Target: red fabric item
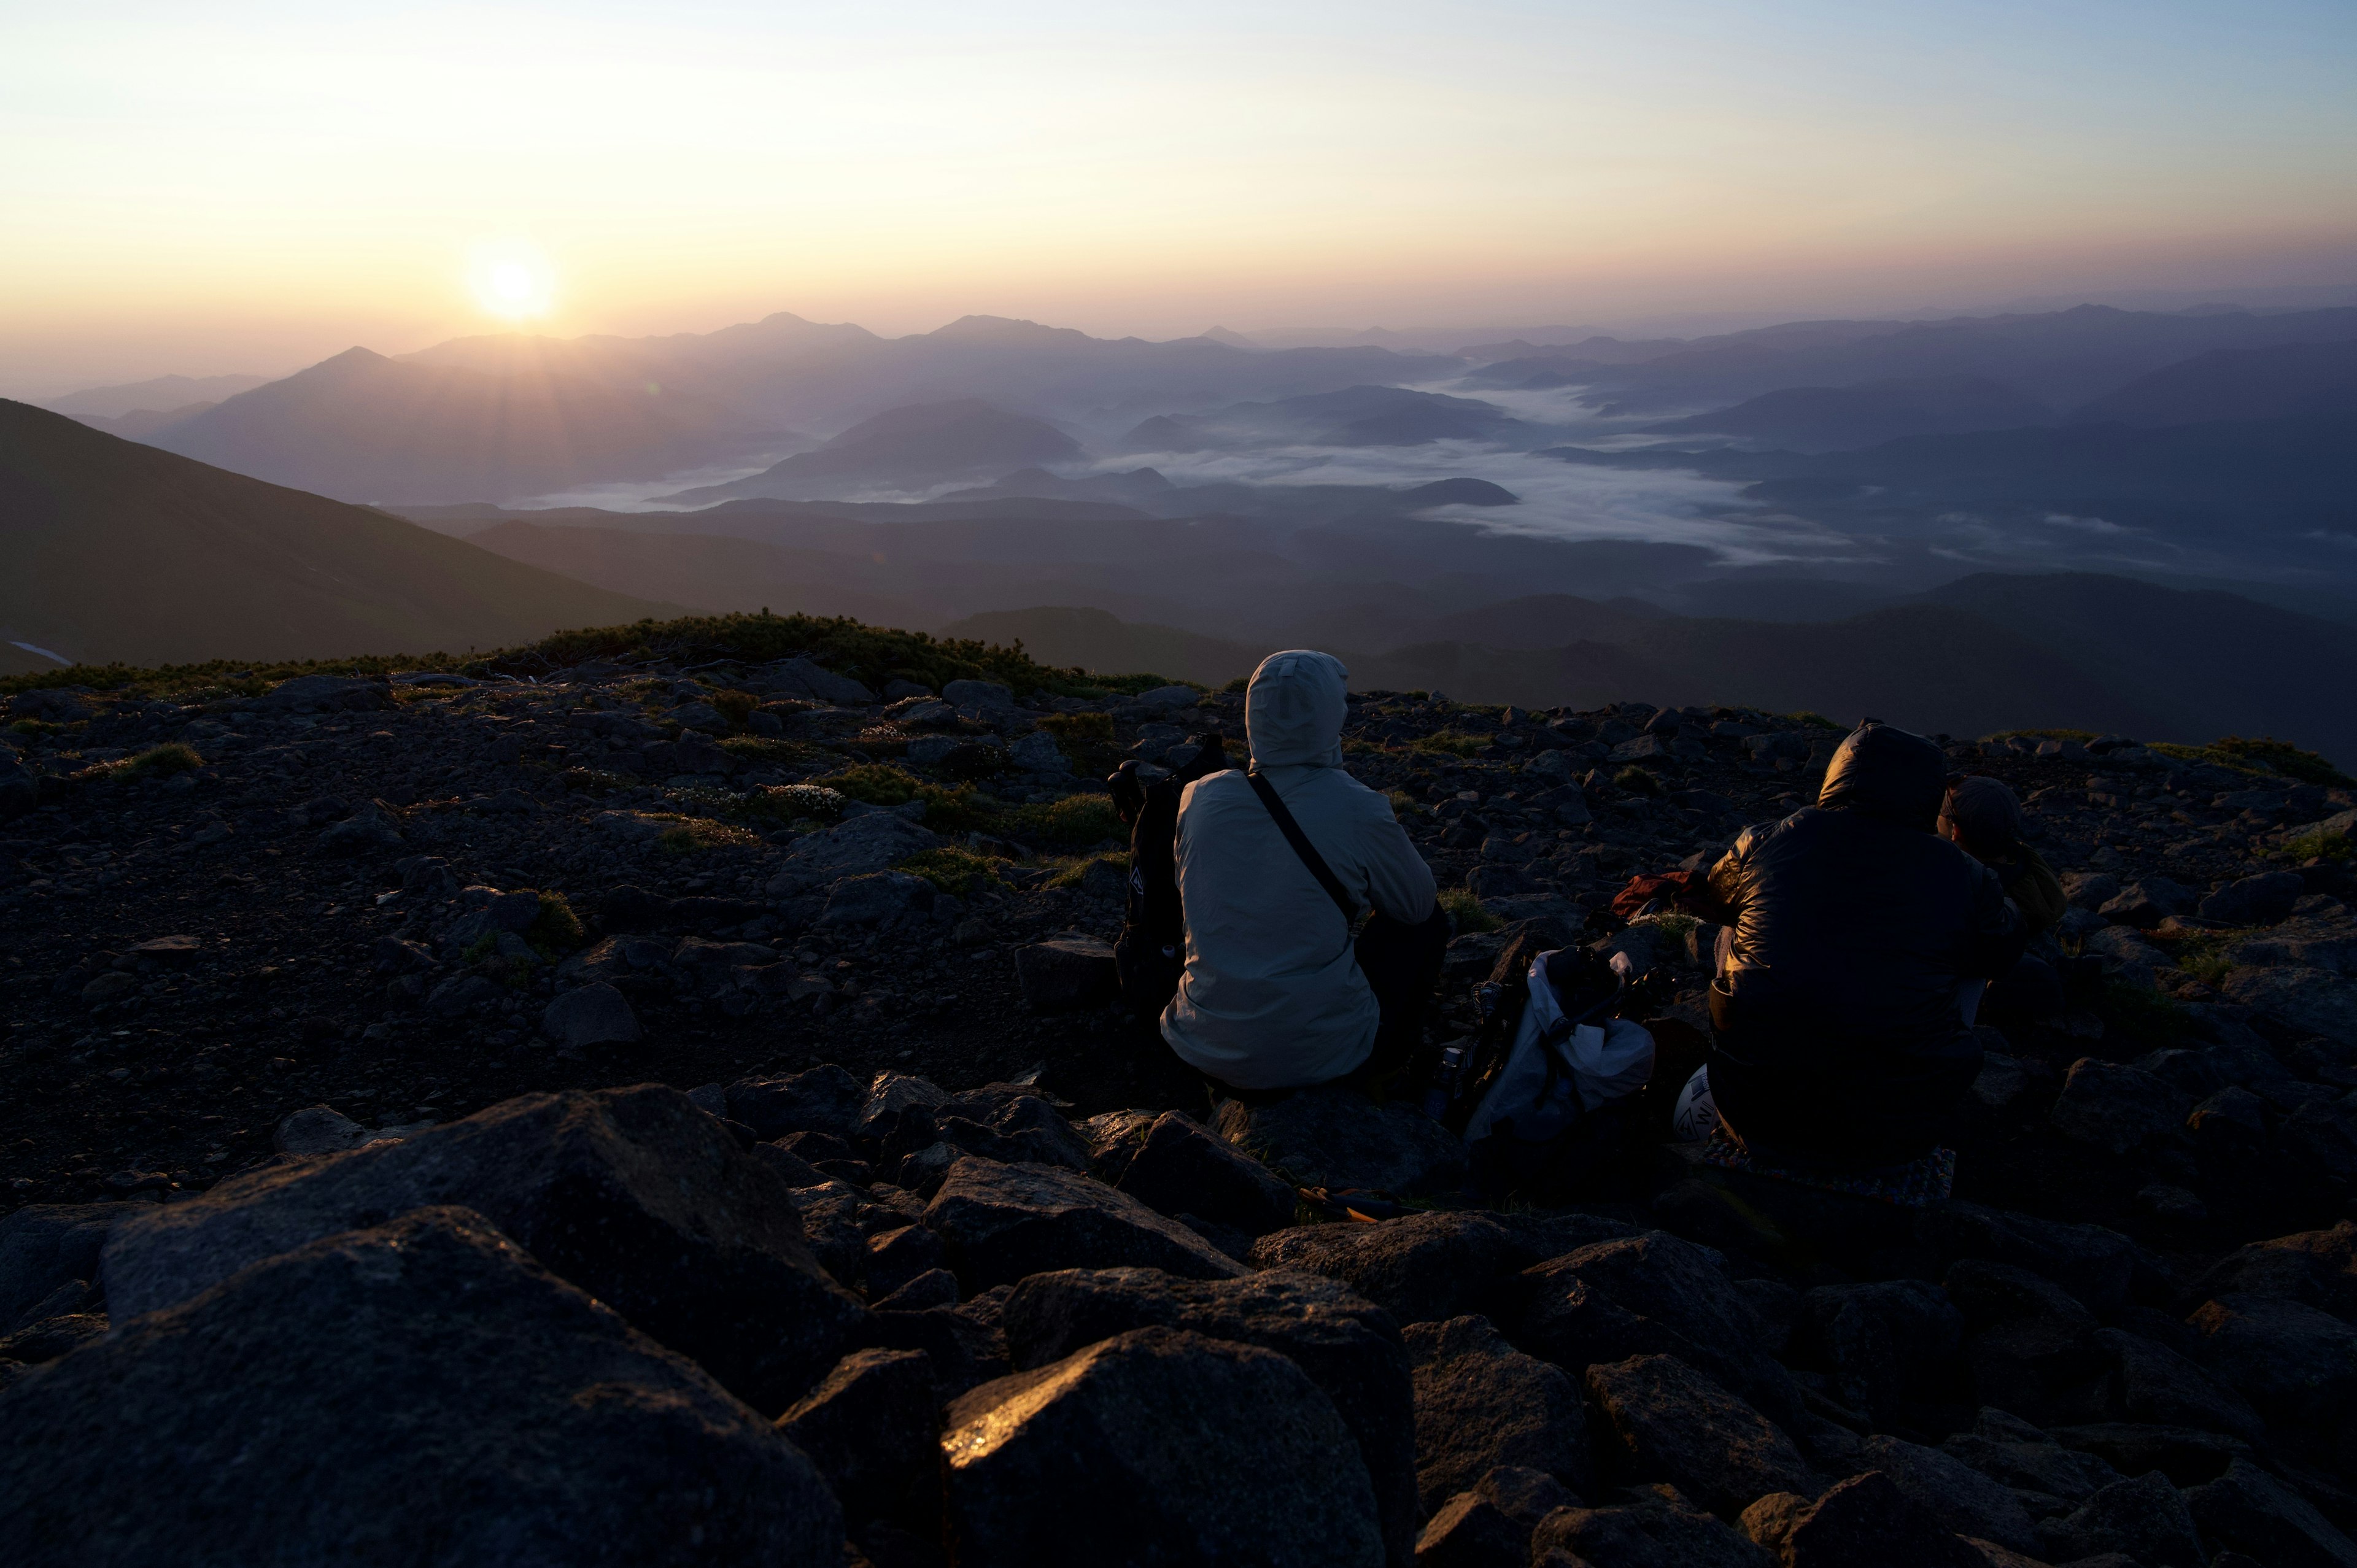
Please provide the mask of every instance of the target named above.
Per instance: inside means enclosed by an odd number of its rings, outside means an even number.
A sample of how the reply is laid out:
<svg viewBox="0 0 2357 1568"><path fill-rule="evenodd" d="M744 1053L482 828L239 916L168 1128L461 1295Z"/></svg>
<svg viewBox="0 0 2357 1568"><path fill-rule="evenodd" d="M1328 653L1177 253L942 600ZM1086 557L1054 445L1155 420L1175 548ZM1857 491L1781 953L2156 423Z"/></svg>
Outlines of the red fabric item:
<svg viewBox="0 0 2357 1568"><path fill-rule="evenodd" d="M1680 870L1659 874L1641 874L1634 876L1613 898L1610 907L1615 915L1624 920L1633 918L1648 903L1665 898L1674 904L1695 886L1701 873Z"/></svg>

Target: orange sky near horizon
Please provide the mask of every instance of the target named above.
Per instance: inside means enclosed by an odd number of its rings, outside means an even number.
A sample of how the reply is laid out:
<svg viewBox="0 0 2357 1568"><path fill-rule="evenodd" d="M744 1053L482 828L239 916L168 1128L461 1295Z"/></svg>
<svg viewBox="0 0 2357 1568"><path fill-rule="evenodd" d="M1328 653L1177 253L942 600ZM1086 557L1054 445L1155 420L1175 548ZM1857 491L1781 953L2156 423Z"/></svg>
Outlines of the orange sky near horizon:
<svg viewBox="0 0 2357 1568"><path fill-rule="evenodd" d="M283 372L357 342L393 353L506 324L520 301L549 333L699 331L780 310L901 333L977 311L1160 338L1209 327L1603 324L1674 312L1878 313L2076 292L2357 283L2357 8L2314 0L1917 4L1843 0L1522 3L1207 5L1184 16L1028 0L990 13L921 3L892 22L722 0L670 6L228 4L199 12L138 0L103 13L0 11L0 393L25 396L163 373ZM500 296L485 277L518 257L534 270Z"/></svg>

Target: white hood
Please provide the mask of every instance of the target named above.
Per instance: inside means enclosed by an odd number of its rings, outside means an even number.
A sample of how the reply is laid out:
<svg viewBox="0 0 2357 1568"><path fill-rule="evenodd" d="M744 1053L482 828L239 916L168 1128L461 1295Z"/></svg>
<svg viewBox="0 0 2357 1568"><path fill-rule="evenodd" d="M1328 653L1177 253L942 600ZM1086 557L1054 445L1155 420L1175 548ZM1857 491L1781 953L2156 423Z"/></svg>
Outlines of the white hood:
<svg viewBox="0 0 2357 1568"><path fill-rule="evenodd" d="M1251 680L1245 703L1248 740L1254 765L1261 768L1292 766L1340 768L1343 763L1340 734L1346 715L1348 670L1329 654L1310 650L1287 650L1272 654L1260 664Z"/></svg>

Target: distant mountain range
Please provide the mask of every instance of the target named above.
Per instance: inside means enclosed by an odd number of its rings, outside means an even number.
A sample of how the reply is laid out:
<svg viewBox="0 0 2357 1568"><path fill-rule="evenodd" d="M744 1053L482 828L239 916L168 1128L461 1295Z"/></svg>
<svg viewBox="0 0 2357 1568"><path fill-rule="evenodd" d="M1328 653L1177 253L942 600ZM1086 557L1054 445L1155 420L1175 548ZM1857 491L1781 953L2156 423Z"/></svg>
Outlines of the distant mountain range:
<svg viewBox="0 0 2357 1568"><path fill-rule="evenodd" d="M2348 766L2357 762L2357 630L2220 593L2185 593L2099 575L1978 575L1960 579L1913 601L1837 620L1797 624L1674 616L1652 607L1560 599L1510 601L1455 618L1457 636L1364 649L1325 643L1351 666L1353 688L1431 689L1467 701L1591 706L1637 698L1666 705L1715 703L1821 712L1846 725L1869 714L1919 729L1974 736L2004 728L2068 727L2198 743L2233 733L2295 739ZM1220 682L1248 671L1264 655L1296 639L1227 640L1155 625L1127 625L1099 610L1045 607L978 615L942 626L944 635L1017 639L1039 660ZM1500 629L1524 645L1501 647Z"/></svg>
<svg viewBox="0 0 2357 1568"><path fill-rule="evenodd" d="M1072 461L1083 456L1080 445L1045 420L1009 413L979 400L967 399L893 410L856 424L814 451L790 456L758 475L735 482L687 489L662 499L695 505L733 499L822 499L864 486L918 487L1006 472L1027 465Z"/></svg>
<svg viewBox="0 0 2357 1568"><path fill-rule="evenodd" d="M677 613L674 607L549 574L383 513L260 481L106 435L58 413L0 400L0 654L13 670L50 665L21 642L90 664L117 660L145 665L227 658L261 660L501 647L558 629Z"/></svg>

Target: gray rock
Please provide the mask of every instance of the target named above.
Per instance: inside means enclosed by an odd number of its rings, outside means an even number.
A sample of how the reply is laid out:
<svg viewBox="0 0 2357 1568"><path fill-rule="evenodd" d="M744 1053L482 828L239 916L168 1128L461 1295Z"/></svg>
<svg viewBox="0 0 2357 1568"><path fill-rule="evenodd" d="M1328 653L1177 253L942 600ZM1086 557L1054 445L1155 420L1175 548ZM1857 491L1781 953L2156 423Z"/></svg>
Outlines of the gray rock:
<svg viewBox="0 0 2357 1568"><path fill-rule="evenodd" d="M456 1018L474 1008L496 1003L511 993L507 988L481 975L462 973L440 982L427 995L425 1004L426 1012L437 1017Z"/></svg>
<svg viewBox="0 0 2357 1568"><path fill-rule="evenodd" d="M2062 1563L2106 1552L2120 1552L2150 1568L2204 1568L2206 1560L2185 1498L2157 1470L2103 1488L2068 1516L2040 1522L2040 1530L2050 1562Z"/></svg>
<svg viewBox="0 0 2357 1568"><path fill-rule="evenodd" d="M889 871L846 877L834 883L828 891L827 902L816 923L821 927L873 926L931 915L937 892L931 881L906 872Z"/></svg>
<svg viewBox="0 0 2357 1568"><path fill-rule="evenodd" d="M33 811L39 802L39 779L23 766L13 747L0 743L0 822L9 821Z"/></svg>
<svg viewBox="0 0 2357 1568"><path fill-rule="evenodd" d="M2357 1044L2357 983L2327 970L2298 967L2238 968L2231 970L2218 987L2225 995L2279 1024L2346 1045Z"/></svg>
<svg viewBox="0 0 2357 1568"><path fill-rule="evenodd" d="M868 1348L847 1354L813 1390L777 1420L777 1430L810 1458L834 1491L854 1529L875 1518L904 1518L913 1506L921 1510L925 1491L938 1471L940 1409L931 1361L922 1350Z"/></svg>
<svg viewBox="0 0 2357 1568"><path fill-rule="evenodd" d="M1027 772L1056 774L1070 773L1071 764L1057 745L1053 736L1043 731L1034 731L1018 737L1007 746L1007 755L1012 765Z"/></svg>
<svg viewBox="0 0 2357 1568"><path fill-rule="evenodd" d="M1418 1501L1417 1408L1412 1397L1407 1353L1389 1316L1328 1278L1297 1272L1271 1271L1232 1281L1189 1282L1147 1269L1065 1270L1031 1276L1014 1288L1000 1314L1010 1358L1019 1369L1047 1365L1092 1344L1139 1327L1159 1326L1272 1350L1291 1359L1328 1395L1353 1438L1372 1485L1387 1552L1394 1563L1407 1563L1424 1511Z"/></svg>
<svg viewBox="0 0 2357 1568"><path fill-rule="evenodd" d="M377 802L370 802L348 818L327 828L318 838L321 850L331 854L356 855L390 849L403 844L404 838L392 814Z"/></svg>
<svg viewBox="0 0 2357 1568"><path fill-rule="evenodd" d="M2060 881L2066 897L2072 906L2082 910L2095 911L2118 894L2121 886L2118 877L2108 873L2067 872L2061 875Z"/></svg>
<svg viewBox="0 0 2357 1568"><path fill-rule="evenodd" d="M674 1089L651 1084L625 1090L523 1096L402 1141L233 1177L193 1200L153 1208L116 1228L102 1262L111 1306L123 1318L188 1299L262 1258L413 1208L456 1202L481 1212L546 1267L592 1294L654 1338L690 1357L758 1410L780 1412L837 1360L866 1313L811 1257L784 1178L740 1150L726 1130Z"/></svg>
<svg viewBox="0 0 2357 1568"><path fill-rule="evenodd" d="M2044 1417L2051 1395L2097 1374L2104 1359L2094 1340L2095 1320L2080 1301L2053 1283L2024 1269L1981 1260L1963 1260L1949 1268L1943 1287L1962 1312L1971 1331L1967 1357L1979 1402L2028 1417Z"/></svg>
<svg viewBox="0 0 2357 1568"><path fill-rule="evenodd" d="M312 1155L342 1153L370 1141L370 1130L322 1103L290 1112L274 1130L273 1145L279 1153L299 1155Z"/></svg>
<svg viewBox="0 0 2357 1568"><path fill-rule="evenodd" d="M804 656L770 665L766 671L770 691L845 706L864 706L877 702L875 693L856 679L831 671Z"/></svg>
<svg viewBox="0 0 2357 1568"><path fill-rule="evenodd" d="M1108 1003L1118 993L1119 979L1113 948L1100 938L1074 932L1020 948L1014 955L1017 980L1027 1005L1035 1013L1046 1014L1078 1010Z"/></svg>
<svg viewBox="0 0 2357 1568"><path fill-rule="evenodd" d="M929 768L935 766L963 744L960 737L950 736L925 736L909 742L906 755L909 762L915 766Z"/></svg>
<svg viewBox="0 0 2357 1568"><path fill-rule="evenodd" d="M1511 1518L1491 1502L1469 1491L1451 1496L1434 1510L1416 1540L1414 1556L1417 1568L1523 1568L1528 1559L1533 1529Z"/></svg>
<svg viewBox="0 0 2357 1568"><path fill-rule="evenodd" d="M2357 1545L2299 1494L2255 1465L2237 1457L2219 1477L2186 1490L2185 1502L2194 1524L2212 1544L2239 1551L2279 1568L2357 1568Z"/></svg>
<svg viewBox="0 0 2357 1568"><path fill-rule="evenodd" d="M1291 1224L1298 1202L1294 1189L1263 1165L1180 1112L1167 1112L1154 1121L1125 1160L1114 1185L1165 1215L1189 1214L1256 1238Z"/></svg>
<svg viewBox="0 0 2357 1568"><path fill-rule="evenodd" d="M1956 1534L1993 1541L2015 1552L2032 1555L2042 1548L2034 1522L2007 1486L1996 1482L1947 1453L1878 1434L1867 1438L1855 1462L1862 1468L1880 1471L1941 1527Z"/></svg>
<svg viewBox="0 0 2357 1568"><path fill-rule="evenodd" d="M2329 1230L2303 1232L2244 1246L2212 1266L2196 1281L2191 1293L2206 1298L2234 1294L2270 1296L2299 1302L2348 1321L2357 1320L2357 1222L2344 1219Z"/></svg>
<svg viewBox="0 0 2357 1568"><path fill-rule="evenodd" d="M2165 877L2150 876L2129 884L2096 911L2115 923L2144 929L2154 927L2168 917L2192 913L2198 898L2193 890Z"/></svg>
<svg viewBox="0 0 2357 1568"><path fill-rule="evenodd" d="M2101 1455L2060 1444L2048 1434L2001 1410L1983 1409L1973 1431L1951 1434L1942 1443L1942 1451L2016 1493L2032 1492L2069 1504L2084 1500L2104 1487L2123 1478Z"/></svg>
<svg viewBox="0 0 2357 1568"><path fill-rule="evenodd" d="M1089 1176L1051 1165L1003 1164L968 1155L956 1161L925 1211L925 1223L942 1237L955 1273L969 1291L977 1292L1054 1269L1147 1267L1189 1279L1228 1279L1249 1272L1197 1234Z"/></svg>
<svg viewBox="0 0 2357 1568"><path fill-rule="evenodd" d="M1985 1568L1986 1560L1977 1550L1948 1530L1881 1471L1870 1470L1837 1484L1813 1503L1794 1493L1762 1498L1742 1514L1744 1532L1761 1546L1775 1551L1783 1568L1849 1568L1855 1564L1909 1564L1912 1568Z"/></svg>
<svg viewBox="0 0 2357 1568"><path fill-rule="evenodd" d="M1813 1496L1822 1485L1789 1437L1748 1403L1673 1356L1654 1354L1588 1366L1585 1377L1587 1398L1598 1415L1598 1435L1608 1439L1602 1467L1609 1473L1631 1480L1666 1480L1723 1517L1733 1518L1763 1494L1781 1491Z"/></svg>
<svg viewBox="0 0 2357 1568"><path fill-rule="evenodd" d="M1369 1224L1329 1224L1293 1228L1264 1237L1252 1249L1252 1262L1259 1267L1302 1269L1342 1281L1360 1295L1385 1308L1401 1325L1444 1319L1489 1310L1497 1282L1531 1262L1532 1251L1492 1216L1436 1210Z"/></svg>
<svg viewBox="0 0 2357 1568"><path fill-rule="evenodd" d="M89 719L96 711L81 691L60 687L36 687L16 693L6 702L9 717L17 720L30 719L54 723L70 723Z"/></svg>
<svg viewBox="0 0 2357 1568"><path fill-rule="evenodd" d="M842 1067L830 1063L791 1076L762 1079L742 1079L727 1088L727 1116L754 1129L757 1136L766 1141L803 1130L847 1139L854 1135L868 1090Z"/></svg>
<svg viewBox="0 0 2357 1568"><path fill-rule="evenodd" d="M1544 1516L1533 1533L1530 1561L1534 1568L1574 1568L1589 1563L1603 1568L1773 1568L1774 1557L1710 1514L1695 1509L1674 1486L1631 1493L1631 1504L1595 1509L1565 1506Z"/></svg>
<svg viewBox="0 0 2357 1568"><path fill-rule="evenodd" d="M1379 1104L1354 1090L1336 1084L1301 1090L1273 1103L1254 1105L1233 1100L1223 1102L1215 1117L1215 1131L1301 1186L1369 1189L1408 1197L1453 1187L1466 1173L1466 1156L1463 1143L1415 1107L1398 1099Z"/></svg>
<svg viewBox="0 0 2357 1568"><path fill-rule="evenodd" d="M2151 989L2157 984L2159 971L2171 966L2169 955L2142 938L2135 929L2125 925L2108 927L2090 932L2083 940L2083 954L2100 960L2104 974L2140 989Z"/></svg>
<svg viewBox="0 0 2357 1568"><path fill-rule="evenodd" d="M770 897L783 898L831 885L844 878L886 872L909 856L942 845L943 839L898 813L884 811L849 817L829 829L797 839L790 846L766 889Z"/></svg>
<svg viewBox="0 0 2357 1568"><path fill-rule="evenodd" d="M612 985L597 982L561 993L543 1011L541 1034L561 1046L576 1048L608 1043L634 1043L643 1038L643 1030L628 998Z"/></svg>
<svg viewBox="0 0 2357 1568"><path fill-rule="evenodd" d="M258 705L266 710L298 711L305 709L337 710L372 710L392 706L388 682L315 674L296 677L281 682L259 699Z"/></svg>
<svg viewBox="0 0 2357 1568"><path fill-rule="evenodd" d="M1012 692L1002 683L961 678L945 683L941 690L941 699L958 708L977 708L993 711L1011 711L1015 705Z"/></svg>
<svg viewBox="0 0 2357 1568"><path fill-rule="evenodd" d="M1429 1509L1472 1487L1496 1466L1537 1470L1583 1492L1594 1483L1594 1466L1579 1384L1561 1369L1515 1349L1484 1316L1468 1316L1443 1322L1411 1324L1401 1332L1414 1369L1416 1482Z"/></svg>
<svg viewBox="0 0 2357 1568"><path fill-rule="evenodd" d="M2201 918L2235 926L2273 925L2287 918L2306 889L2302 877L2295 871L2276 871L2244 877L2227 884L2201 900L2197 911Z"/></svg>
<svg viewBox="0 0 2357 1568"><path fill-rule="evenodd" d="M2236 1391L2267 1420L2293 1423L2337 1422L2357 1397L2357 1328L2317 1308L2280 1297L2231 1294L2204 1302L2187 1320L2201 1337L2196 1359L2213 1375Z"/></svg>
<svg viewBox="0 0 2357 1568"><path fill-rule="evenodd" d="M105 1203L82 1205L27 1205L0 1219L0 1334L12 1333L61 1309L45 1307L67 1286L80 1287L70 1294L77 1301L99 1282L101 1251L114 1223L146 1208L140 1204Z"/></svg>
<svg viewBox="0 0 2357 1568"><path fill-rule="evenodd" d="M1528 1270L1533 1294L1514 1329L1518 1343L1575 1372L1594 1363L1650 1355L1672 1357L1780 1417L1797 1415L1800 1397L1782 1369L1765 1354L1763 1326L1745 1296L1705 1250L1665 1232L1654 1231L1580 1248Z"/></svg>
<svg viewBox="0 0 2357 1568"><path fill-rule="evenodd" d="M942 1444L952 1557L968 1568L1092 1568L1114 1562L1147 1568L1226 1562L1370 1568L1385 1561L1372 1487L1334 1404L1290 1359L1270 1351L1155 1326L1129 1331L1053 1363L977 1387L951 1406Z"/></svg>
<svg viewBox="0 0 2357 1568"><path fill-rule="evenodd" d="M545 1270L477 1215L447 1208L419 1209L379 1229L335 1233L258 1261L196 1296L135 1319L0 1393L0 1557L13 1563L169 1563L204 1568L276 1562L467 1564L837 1564L843 1560L840 1510L809 1460L696 1368L636 1332L614 1312Z"/></svg>
<svg viewBox="0 0 2357 1568"><path fill-rule="evenodd" d="M2049 1114L2053 1126L2067 1136L2115 1155L2126 1155L2149 1140L2166 1137L2180 1130L2192 1106L2193 1098L2151 1074L2084 1057L2073 1064Z"/></svg>
<svg viewBox="0 0 2357 1568"><path fill-rule="evenodd" d="M2265 1427L2257 1414L2243 1398L2172 1348L2139 1335L2109 1328L2098 1330L2093 1338L2113 1359L2113 1414L2128 1422L2155 1425L2174 1425L2230 1434L2254 1443L2265 1441Z"/></svg>
<svg viewBox="0 0 2357 1568"><path fill-rule="evenodd" d="M1842 1403L1886 1426L1896 1421L1903 1401L1945 1369L1961 1350L1964 1316L1940 1288L1921 1281L1902 1280L1865 1284L1824 1286L1806 1293L1796 1316L1794 1355L1830 1368Z"/></svg>
<svg viewBox="0 0 2357 1568"><path fill-rule="evenodd" d="M2357 1112L2344 1102L2320 1100L2298 1106L2284 1120L2278 1136L2284 1152L2302 1171L2324 1182L2344 1185L2357 1179Z"/></svg>
<svg viewBox="0 0 2357 1568"><path fill-rule="evenodd" d="M2136 1245L2125 1235L2101 1227L2061 1222L1964 1202L1951 1202L1924 1211L1919 1223L1919 1238L1946 1263L1961 1259L1981 1259L2021 1267L2060 1283L2091 1310L2111 1314L2125 1305L2138 1257Z"/></svg>

